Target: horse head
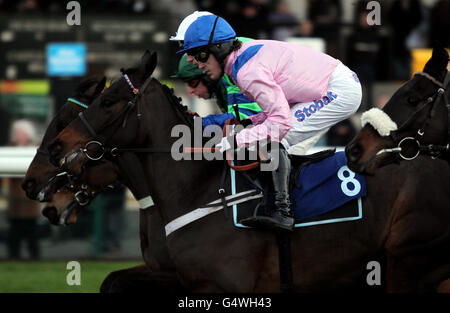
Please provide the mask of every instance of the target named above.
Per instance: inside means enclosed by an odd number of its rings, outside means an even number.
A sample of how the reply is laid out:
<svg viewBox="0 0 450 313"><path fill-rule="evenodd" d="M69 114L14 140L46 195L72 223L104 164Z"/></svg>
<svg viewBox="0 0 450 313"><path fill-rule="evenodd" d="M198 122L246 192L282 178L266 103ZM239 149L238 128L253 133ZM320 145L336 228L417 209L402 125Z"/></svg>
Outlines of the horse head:
<svg viewBox="0 0 450 313"><path fill-rule="evenodd" d="M57 176L62 171L57 167L53 166L49 161L46 151L49 144L58 134L62 130L82 111L98 96L99 96L105 87L106 79L104 76L100 82L95 79L87 79L80 83L75 92L74 96L68 99L66 103L61 108L52 120L47 128L40 146L37 152L28 168L27 172L22 184L22 188L30 199L37 200L38 194L41 201L48 201L49 195L55 192L57 188L66 182L66 177L63 175Z"/></svg>
<svg viewBox="0 0 450 313"><path fill-rule="evenodd" d="M83 173L83 177L79 178L69 175L69 182L60 188L55 192L51 194L51 199L42 210L42 214L48 219L51 224L56 225L67 225L76 223L78 215L86 205L87 205L101 192L108 189L112 183L117 181L119 170L117 166L111 162L106 162L89 168ZM89 184L84 183L89 181Z"/></svg>
<svg viewBox="0 0 450 313"><path fill-rule="evenodd" d="M446 50L442 47L437 46L433 50L432 56L425 66L423 72L419 72L395 92L382 110L374 108L366 112L361 116L362 128L352 141L345 148L349 168L358 173L374 174L376 169L390 163L404 159L409 160L415 158L421 150L425 151L422 145L447 145L449 140L447 99L450 89L444 90L443 82L447 73L447 67L449 56Z"/></svg>
<svg viewBox="0 0 450 313"><path fill-rule="evenodd" d="M91 104L88 109L82 112L62 131L58 135L48 147L51 163L77 176L82 175L85 165L90 161L103 159L105 152L115 153L112 151L104 151L106 146L111 140L117 145L126 144L137 139L140 123L134 122L139 118L140 110L140 98L145 89L143 85L145 81L151 82L151 76L156 66L157 59L156 54L146 51L142 57L140 65L136 68L129 69L124 71L122 77L118 79ZM134 110L137 114L131 114Z"/></svg>
<svg viewBox="0 0 450 313"><path fill-rule="evenodd" d="M105 76L102 80L88 79L80 83L72 97L64 104L50 123L44 135L42 142L27 171L22 187L26 192L29 198L45 202L49 202L42 212L49 220L54 225L74 223L81 208L89 203L98 192L117 180L119 171L116 165L111 162L104 162L88 168L81 178L76 178L54 166L50 162L46 150L48 145L58 134L61 130L77 117L79 112L85 110L104 89L106 81ZM84 182L89 180L89 186Z"/></svg>

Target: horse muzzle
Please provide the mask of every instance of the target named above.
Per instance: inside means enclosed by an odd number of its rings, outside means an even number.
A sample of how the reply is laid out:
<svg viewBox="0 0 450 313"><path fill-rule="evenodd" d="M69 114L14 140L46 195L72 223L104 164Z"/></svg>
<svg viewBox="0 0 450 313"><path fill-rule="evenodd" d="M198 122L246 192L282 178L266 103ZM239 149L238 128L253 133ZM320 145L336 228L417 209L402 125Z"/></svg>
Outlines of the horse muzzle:
<svg viewBox="0 0 450 313"><path fill-rule="evenodd" d="M41 189L37 195L36 200L40 201L41 202L47 202L51 201L52 195L57 192L60 188L69 183L70 180L67 172L61 172L50 179L45 186Z"/></svg>
<svg viewBox="0 0 450 313"><path fill-rule="evenodd" d="M363 161L364 157L365 151L364 147L357 141L352 141L347 145L345 149L345 153L347 158L347 165L351 171L360 174L372 174L369 168L372 166L376 159L376 157L368 159L369 160Z"/></svg>
<svg viewBox="0 0 450 313"><path fill-rule="evenodd" d="M76 198L74 198L66 204L62 209L58 209L56 203L52 203L51 205L45 207L42 211L42 215L46 217L52 225L58 226L63 225L68 225L75 224L77 220L78 213L82 207Z"/></svg>
<svg viewBox="0 0 450 313"><path fill-rule="evenodd" d="M36 179L32 178L25 178L22 183L21 186L21 187L26 193L27 197L31 199L32 200L37 200L38 191L37 190L37 183Z"/></svg>

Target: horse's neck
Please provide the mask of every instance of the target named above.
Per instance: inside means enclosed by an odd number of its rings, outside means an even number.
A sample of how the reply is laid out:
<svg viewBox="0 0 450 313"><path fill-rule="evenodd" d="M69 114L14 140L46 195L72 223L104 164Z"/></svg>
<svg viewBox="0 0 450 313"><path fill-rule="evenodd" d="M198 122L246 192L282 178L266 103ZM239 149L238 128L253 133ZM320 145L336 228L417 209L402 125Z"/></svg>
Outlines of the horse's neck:
<svg viewBox="0 0 450 313"><path fill-rule="evenodd" d="M146 175L149 181L151 193L156 205L162 208L166 219L170 220L180 215L197 208L201 205L216 199L223 167L224 163L220 161L195 160L191 154L191 160L186 159L178 161L175 160L170 153L152 153L146 155L143 164ZM176 110L168 100L159 102L153 101L151 111L149 105L145 105L145 114L149 114L151 120L145 124L147 129L140 130L147 134L145 146L150 147L161 148L170 150L171 146L179 138L173 138L171 135L172 128L176 125L186 125Z"/></svg>
<svg viewBox="0 0 450 313"><path fill-rule="evenodd" d="M218 198L218 192L223 166L221 162L209 161L199 161L187 160L175 161L170 156L153 154L146 157L145 170L146 174L150 179L150 184L151 194L157 206L163 208L165 218L169 221L181 215L200 207L205 204ZM228 184L225 189L229 191Z"/></svg>
<svg viewBox="0 0 450 313"><path fill-rule="evenodd" d="M391 164L378 169L374 176L366 176L368 194L365 200L370 202L369 206L372 210L364 213L369 220L373 221L370 227L376 228L369 231L372 233L382 235L378 238L382 242L388 240L387 236L395 224L400 224L400 220L405 217L419 221L423 212L422 208L432 211L439 208L439 204L448 208L449 195L447 186L450 178L450 168L446 162L438 159L433 159L426 156L420 156L412 161L403 161L398 164ZM426 190L434 190L430 193Z"/></svg>
<svg viewBox="0 0 450 313"><path fill-rule="evenodd" d="M143 165L137 155L133 153L126 152L117 157L117 162L119 166L122 180L130 190L135 198L135 199L139 201L146 198L150 196L150 190L148 182L148 179L145 174Z"/></svg>

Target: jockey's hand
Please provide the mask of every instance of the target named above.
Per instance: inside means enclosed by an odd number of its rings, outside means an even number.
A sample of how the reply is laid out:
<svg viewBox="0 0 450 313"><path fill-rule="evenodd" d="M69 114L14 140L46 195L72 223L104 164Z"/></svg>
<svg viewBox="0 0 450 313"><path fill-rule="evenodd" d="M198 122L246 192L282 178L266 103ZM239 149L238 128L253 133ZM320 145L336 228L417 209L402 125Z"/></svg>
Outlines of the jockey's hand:
<svg viewBox="0 0 450 313"><path fill-rule="evenodd" d="M249 118L245 119L244 119L240 121L241 125L244 125L242 126L246 127L253 124L251 119L247 119Z"/></svg>
<svg viewBox="0 0 450 313"><path fill-rule="evenodd" d="M220 143L218 143L215 147L222 153L223 153L228 150L233 149L235 149L237 146L235 136L230 136L226 137L223 137Z"/></svg>

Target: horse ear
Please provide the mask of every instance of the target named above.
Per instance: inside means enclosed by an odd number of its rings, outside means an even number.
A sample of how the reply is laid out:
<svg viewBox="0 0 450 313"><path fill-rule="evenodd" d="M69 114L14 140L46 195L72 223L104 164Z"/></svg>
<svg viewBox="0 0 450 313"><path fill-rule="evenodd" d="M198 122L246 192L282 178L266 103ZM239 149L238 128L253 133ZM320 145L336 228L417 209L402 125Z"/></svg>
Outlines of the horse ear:
<svg viewBox="0 0 450 313"><path fill-rule="evenodd" d="M100 82L95 79L89 79L88 81L81 83L77 89L78 93L88 97L95 97L99 95L105 86L106 80L105 76L103 78ZM89 85L86 84L89 83Z"/></svg>
<svg viewBox="0 0 450 313"><path fill-rule="evenodd" d="M447 67L449 60L449 55L445 48L439 43L435 41L432 56L428 61L425 66L423 71L429 74L438 80L442 83L447 73Z"/></svg>
<svg viewBox="0 0 450 313"><path fill-rule="evenodd" d="M152 74L156 67L157 63L157 53L155 52L151 52L147 49L141 59L141 63L138 70L141 75L142 79L144 80Z"/></svg>
<svg viewBox="0 0 450 313"><path fill-rule="evenodd" d="M105 88L106 82L106 78L104 75L103 77L99 83L98 83L92 96L95 98L96 97L102 93L104 88Z"/></svg>

